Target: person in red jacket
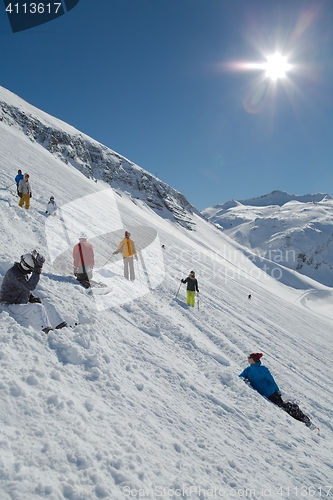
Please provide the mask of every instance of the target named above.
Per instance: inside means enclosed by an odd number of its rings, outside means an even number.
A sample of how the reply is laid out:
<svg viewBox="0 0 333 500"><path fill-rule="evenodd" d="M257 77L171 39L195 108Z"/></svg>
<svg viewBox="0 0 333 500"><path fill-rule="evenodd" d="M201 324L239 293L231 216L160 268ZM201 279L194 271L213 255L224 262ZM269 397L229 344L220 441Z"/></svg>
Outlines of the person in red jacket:
<svg viewBox="0 0 333 500"><path fill-rule="evenodd" d="M79 243L75 245L72 252L74 269L74 274L79 282L86 288L90 288L90 281L92 278L92 272L94 265L94 253L93 248L91 244L87 242L87 236L85 233L81 233L79 237Z"/></svg>

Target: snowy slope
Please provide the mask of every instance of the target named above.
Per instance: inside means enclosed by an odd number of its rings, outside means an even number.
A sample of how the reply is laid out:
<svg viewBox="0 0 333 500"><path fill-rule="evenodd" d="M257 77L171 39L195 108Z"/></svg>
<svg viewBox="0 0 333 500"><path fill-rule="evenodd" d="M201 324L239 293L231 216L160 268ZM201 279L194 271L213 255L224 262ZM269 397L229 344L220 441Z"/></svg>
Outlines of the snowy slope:
<svg viewBox="0 0 333 500"><path fill-rule="evenodd" d="M103 145L69 125L37 109L9 91L0 86L0 122L23 132L31 141L39 144L54 156L69 165L73 166L89 178L103 180L114 188L119 188L126 191L134 199L142 199L161 216L175 221L189 229L194 229L192 214L201 215L186 199L182 194L121 155Z"/></svg>
<svg viewBox="0 0 333 500"><path fill-rule="evenodd" d="M332 483L332 386L328 370L332 357L332 291L294 272L299 289L286 286L270 277L244 256L243 248L193 212L196 231L191 231L159 215L146 204L145 199L137 199L118 188L116 192L101 180L96 183L28 137L18 127L2 122L0 126L1 242L0 278L21 254L37 247L47 258L36 294L54 303L65 317L81 321L75 329L67 328L47 336L17 323L8 313L5 306L0 306L0 433L0 500L33 500L41 498L52 500L84 500L138 498L227 498L242 497L299 498L300 494L333 497L328 488ZM319 435L291 418L246 386L236 375L246 366L246 354L259 349L285 395L298 400L302 408L321 429ZM95 248L99 277L112 284L103 300L73 282L66 259L82 227L86 228ZM105 264L123 232L129 226L142 256L134 284L123 283L120 258ZM14 187L8 187L20 166L29 172L33 191L32 205L29 211L18 208ZM188 310L184 303L184 286L175 300L180 278L185 277L193 267L196 271L200 288L200 309ZM63 220L46 218L44 210L51 193L61 207Z"/></svg>
<svg viewBox="0 0 333 500"><path fill-rule="evenodd" d="M312 195L297 196L278 191L257 198L237 202L233 200L222 205L218 205L205 209L202 213L212 222L222 229L224 233L249 250L253 255L252 259L262 268L264 259L285 266L328 286L333 287L333 200L330 195L319 193Z"/></svg>

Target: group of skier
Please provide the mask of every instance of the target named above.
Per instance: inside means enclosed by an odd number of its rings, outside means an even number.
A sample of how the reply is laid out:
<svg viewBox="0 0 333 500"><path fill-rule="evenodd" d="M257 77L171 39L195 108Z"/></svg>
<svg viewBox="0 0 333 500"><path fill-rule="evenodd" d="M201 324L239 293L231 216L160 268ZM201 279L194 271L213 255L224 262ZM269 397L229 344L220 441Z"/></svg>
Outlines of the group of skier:
<svg viewBox="0 0 333 500"><path fill-rule="evenodd" d="M41 254L34 250L33 252L22 255L19 262L15 262L13 266L7 271L1 284L0 297L0 302L6 305L10 313L19 320L45 333L49 333L52 330L67 327L67 323L55 307L48 301L43 301L32 293L35 289L39 281L45 259ZM92 278L92 270L94 266L94 253L92 245L87 242L87 234L81 233L79 237L79 243L75 245L72 252L74 265L74 273L80 283L88 289ZM135 279L133 262L133 257L137 255L135 244L130 238L130 235L126 230L125 237L120 243L117 249L113 254L116 254L122 251L124 262L124 272L125 278L129 279L128 272L129 267L131 280Z"/></svg>
<svg viewBox="0 0 333 500"><path fill-rule="evenodd" d="M30 177L28 173L22 174L22 170L20 169L15 177L15 181L17 188L17 194L20 199L18 205L28 210L30 207L30 200L32 196L31 186L29 180ZM55 216L57 211L57 205L55 201L54 196L51 196L49 201L47 205L46 211L45 213L49 215Z"/></svg>
<svg viewBox="0 0 333 500"><path fill-rule="evenodd" d="M74 274L79 282L85 287L88 288L91 286L93 269L95 262L94 251L92 245L87 242L87 237L86 233L82 232L79 237L79 243L74 246L72 254L74 266ZM126 230L124 237L119 244L117 250L112 253L110 260L111 260L112 256L122 252L124 270L124 277L128 280L135 281L134 259L138 262L137 250L134 242L130 237L130 233Z"/></svg>
<svg viewBox="0 0 333 500"><path fill-rule="evenodd" d="M54 306L47 301L42 302L40 298L33 295L32 291L37 287L45 258L36 251L21 256L20 262L16 262L6 273L1 286L0 301L8 306L8 310L16 317L26 321L32 326L47 333L54 329L59 329L67 327L67 323ZM251 353L248 357L249 366L238 375L260 394L276 405L280 407L295 419L304 422L307 427L315 428L308 416L302 412L297 404L283 401L280 390L268 368L261 364L262 353ZM95 264L94 251L92 245L88 243L86 233L82 232L79 237L79 242L74 247L72 253L74 268L74 274L79 282L87 289L91 286L93 268ZM120 242L117 249L113 252L111 257L121 252L124 266L124 277L128 280L135 281L134 259L138 260L137 250L134 242L130 237L130 233L126 230L124 237ZM17 192L20 197L19 206L29 209L30 204L31 190L29 182L29 174L23 174L20 169L15 179L17 186ZM186 304L194 308L195 303L195 295L200 293L194 270L185 279L181 279L181 284L187 284L187 291ZM53 196L51 196L47 206L46 213L53 216L57 214L57 205Z"/></svg>

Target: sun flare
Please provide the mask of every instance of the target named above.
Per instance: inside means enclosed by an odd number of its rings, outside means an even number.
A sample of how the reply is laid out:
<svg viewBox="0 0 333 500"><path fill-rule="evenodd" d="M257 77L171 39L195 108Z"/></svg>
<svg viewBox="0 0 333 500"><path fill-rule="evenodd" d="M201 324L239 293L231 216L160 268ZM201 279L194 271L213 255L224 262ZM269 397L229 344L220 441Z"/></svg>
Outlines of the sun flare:
<svg viewBox="0 0 333 500"><path fill-rule="evenodd" d="M267 58L267 63L263 64L263 68L266 72L266 77L275 80L285 77L287 72L292 66L287 62L287 58L282 56L280 53L275 53L275 54Z"/></svg>
<svg viewBox="0 0 333 500"><path fill-rule="evenodd" d="M225 67L232 71L250 71L257 74L249 81L247 93L243 103L245 109L250 113L258 113L263 107L265 102L269 104L277 100L282 87L286 94L290 94L291 90L296 88L292 79L289 75L289 72L297 73L299 65L291 64L287 61L292 52L284 56L280 52L276 52L270 55L261 51L262 60L256 62L252 61L236 61L228 63Z"/></svg>

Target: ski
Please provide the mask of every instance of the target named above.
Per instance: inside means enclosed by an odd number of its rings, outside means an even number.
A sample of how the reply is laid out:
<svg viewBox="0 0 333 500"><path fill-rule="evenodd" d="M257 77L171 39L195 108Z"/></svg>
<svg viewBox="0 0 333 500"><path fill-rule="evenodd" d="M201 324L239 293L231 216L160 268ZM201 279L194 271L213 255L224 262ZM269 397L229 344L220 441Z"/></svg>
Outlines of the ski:
<svg viewBox="0 0 333 500"><path fill-rule="evenodd" d="M94 288L104 288L108 286L103 282L93 280L81 281L78 280L74 278L72 278L74 283L76 283L82 286L87 289Z"/></svg>

